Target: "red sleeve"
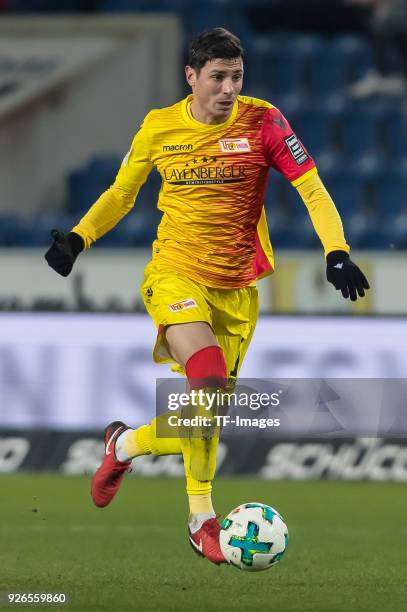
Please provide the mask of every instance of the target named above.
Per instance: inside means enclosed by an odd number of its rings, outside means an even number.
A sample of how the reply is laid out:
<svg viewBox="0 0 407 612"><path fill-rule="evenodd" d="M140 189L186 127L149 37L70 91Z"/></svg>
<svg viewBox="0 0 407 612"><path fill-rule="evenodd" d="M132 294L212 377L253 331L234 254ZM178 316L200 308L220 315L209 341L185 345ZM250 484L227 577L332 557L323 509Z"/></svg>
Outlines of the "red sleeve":
<svg viewBox="0 0 407 612"><path fill-rule="evenodd" d="M264 113L262 132L262 140L263 148L266 159L270 165L278 171L291 182L297 179L310 170L315 167L315 163L300 140L296 136L288 121L275 106Z"/></svg>

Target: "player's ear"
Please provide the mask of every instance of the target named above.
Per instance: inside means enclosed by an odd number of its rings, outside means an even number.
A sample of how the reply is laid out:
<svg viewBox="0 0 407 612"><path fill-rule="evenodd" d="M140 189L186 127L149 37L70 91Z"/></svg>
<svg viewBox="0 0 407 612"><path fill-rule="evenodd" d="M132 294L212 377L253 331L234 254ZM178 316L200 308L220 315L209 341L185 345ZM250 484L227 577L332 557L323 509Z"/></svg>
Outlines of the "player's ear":
<svg viewBox="0 0 407 612"><path fill-rule="evenodd" d="M192 87L195 85L196 79L196 73L194 69L190 66L187 65L185 68L185 75L187 83Z"/></svg>

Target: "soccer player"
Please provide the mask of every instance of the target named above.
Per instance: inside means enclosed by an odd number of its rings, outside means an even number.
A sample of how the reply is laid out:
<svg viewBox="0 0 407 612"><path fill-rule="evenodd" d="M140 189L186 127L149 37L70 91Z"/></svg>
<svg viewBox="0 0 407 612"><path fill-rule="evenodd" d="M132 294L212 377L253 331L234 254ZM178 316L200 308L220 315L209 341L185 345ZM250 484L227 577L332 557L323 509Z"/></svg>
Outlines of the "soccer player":
<svg viewBox="0 0 407 612"><path fill-rule="evenodd" d="M307 208L325 252L328 279L345 297L355 301L369 286L365 276L351 260L339 215L317 172L314 162L282 113L269 102L240 95L243 81L243 51L239 39L225 29L215 28L201 34L192 42L185 74L193 94L167 108L152 110L144 119L114 181L67 236L56 230L51 233L55 240L45 256L49 265L64 277L69 274L79 253L115 226L132 208L139 190L154 165L163 179L157 205L163 214L141 287L144 303L158 330L153 356L157 363L175 363L175 369L186 376L190 389L223 389L237 377L255 328L258 312L256 280L273 272L273 256L268 234L263 202L269 168L274 167L296 188ZM197 552L218 565L225 561L219 545L219 526L211 498L219 431L212 427L210 435L202 429L197 436L191 433L172 438L157 435L157 419L135 430L120 421L109 424L105 431L105 456L93 477L91 494L95 504L103 508L113 499L133 458L145 454L183 454L190 514L188 524L190 542Z"/></svg>

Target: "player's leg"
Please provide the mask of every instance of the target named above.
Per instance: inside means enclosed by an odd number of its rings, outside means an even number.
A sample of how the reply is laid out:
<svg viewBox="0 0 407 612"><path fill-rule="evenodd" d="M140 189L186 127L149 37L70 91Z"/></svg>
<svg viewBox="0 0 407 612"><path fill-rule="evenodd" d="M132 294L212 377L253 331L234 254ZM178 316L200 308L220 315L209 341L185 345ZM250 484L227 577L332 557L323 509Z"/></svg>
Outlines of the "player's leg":
<svg viewBox="0 0 407 612"><path fill-rule="evenodd" d="M227 373L228 386L236 380L254 332L258 315L258 296L256 287L252 286L237 290L229 291L210 289L205 291L205 298L211 309L211 323L209 335L199 336L207 342L215 337L222 356L222 369L218 371L210 356L210 351L215 350L213 345L198 352L196 342L199 335L195 335L191 338L183 335L182 326L172 326L168 328L166 336L171 353L184 368L192 387L198 382L198 387L222 387L222 371ZM205 453L200 440L194 437L181 439L187 483L187 488L191 512L190 523L190 540L196 550L204 554L207 558L216 563L224 559L219 544L220 525L212 514L211 481L214 477L216 462L216 450L219 439L219 432L215 433L209 448L209 454ZM205 356L203 362L195 364L194 357ZM200 328L201 334L206 334L204 328ZM204 521L206 511L210 518ZM207 471L202 474L202 468ZM195 329L188 326L188 330Z"/></svg>
<svg viewBox="0 0 407 612"><path fill-rule="evenodd" d="M177 454L181 455L182 451L179 438L175 437L165 438L157 435L157 428L160 429L158 422L164 415L153 419L150 424L133 429L121 421L112 422L106 427L104 435L105 452L102 463L95 473L92 479L91 493L95 506L104 507L110 503L120 487L124 475L127 471L131 471L131 460L136 457L149 454L160 455Z"/></svg>
<svg viewBox="0 0 407 612"><path fill-rule="evenodd" d="M258 295L256 286L251 286L242 289L227 291L212 289L206 291L206 298L211 310L212 323L211 328L222 352L222 358L225 362L229 391L236 380L254 332L258 315ZM219 542L220 525L215 517L201 523L201 528L195 531L190 520L190 540L195 549L204 554L207 558L216 563L223 558ZM196 510L200 519L199 512L203 510L203 503L212 503L210 498L211 482L201 480L202 476L195 473L193 460L188 462L188 454L193 459L195 446L191 445L190 449L183 447L184 461L191 512ZM188 352L189 345L181 344L185 349L185 353L177 352L177 346L172 347L173 352L181 362L186 360ZM208 477L212 479L215 471L215 454L207 463L206 468L210 470ZM189 379L200 378L192 375L187 366L191 364L191 356L185 365ZM171 338L173 332L178 332L175 326L167 330ZM214 441L215 453L218 443L218 431ZM198 460L202 462L202 456L197 454ZM205 366L213 368L209 362ZM188 339L180 338L181 343ZM183 446L184 439L180 442ZM204 494L208 496L205 500ZM210 510L207 505L206 510Z"/></svg>
<svg viewBox="0 0 407 612"><path fill-rule="evenodd" d="M189 390L197 391L201 390L214 392L225 388L227 380L227 370L224 355L209 325L203 322L194 322L189 324L169 326L166 331L166 336L170 353L183 368L187 377ZM216 452L218 440L214 433L214 427L197 427L180 428L180 434L181 446L188 475L199 481L211 481L215 470L215 458L212 448ZM205 399L187 407L187 417L201 416L209 418L212 414ZM198 449L197 453L191 452L192 449Z"/></svg>
<svg viewBox="0 0 407 612"><path fill-rule="evenodd" d="M177 354L177 371L184 374L186 369L192 381L210 379L213 386L213 380L226 378L228 370L235 377L242 362L245 343L249 337L251 324L248 319L252 309L248 303L255 287L233 291L211 291L179 275L155 270L150 266L141 287L147 309L159 329L157 341L154 351L154 360L159 363L174 363L172 353ZM207 447L207 457L203 460L193 451L191 460L191 448L195 447L194 438L190 438L192 443L179 441L157 436L157 420L150 425L135 431L136 448L128 453L129 457L148 452L183 452L188 488L191 494L191 514L205 514L199 510L208 509L212 517L211 482L215 469L215 453L211 450L218 444L217 436ZM131 461L119 461L115 454L116 440L125 439L131 433L123 423L117 422L107 427L105 438L105 457L92 482L92 495L96 505L106 506L117 491L124 473ZM223 559L220 552L218 535L220 527L215 518L209 518L192 536L197 547L216 563ZM188 326L188 330L194 329L194 334L182 335L180 342L172 342L171 352L164 331L186 323L199 323L199 329ZM229 368L224 367L225 357L220 347L227 348L226 360ZM102 491L103 496L102 503L97 502L98 491ZM212 325L212 311L216 314L216 325ZM194 474L187 472L192 466ZM216 327L215 335L210 331ZM209 366L209 371L204 369Z"/></svg>
<svg viewBox="0 0 407 612"><path fill-rule="evenodd" d="M104 456L101 464L92 477L91 488L91 496L96 506L100 507L104 507L108 505L118 490L122 481L126 471L130 471L131 460L119 461L116 456L115 447L117 439L128 427L122 421L116 421L109 424L106 428L104 434Z"/></svg>
<svg viewBox="0 0 407 612"><path fill-rule="evenodd" d="M105 459L93 478L92 495L96 505L102 507L108 504L116 493L126 470L130 465L131 458L152 452L161 454L181 451L183 455L190 512L189 520L190 542L196 549L214 563L221 563L225 561L220 549L218 536L220 527L213 508L211 494L216 465L216 454L219 438L219 427L214 427L203 430L199 428L187 428L180 438L160 438L157 434L157 418L151 424L131 431L123 422L114 422L106 429L105 440ZM203 322L193 322L184 324L169 326L166 332L166 340L171 356L184 368L191 389L197 390L201 389L214 391L225 388L227 377L227 370L224 355L209 325ZM206 408L205 404L194 408L198 414ZM203 413L208 419L208 411Z"/></svg>
<svg viewBox="0 0 407 612"><path fill-rule="evenodd" d="M167 350L175 362L180 365L182 369L192 382L193 388L198 389L202 380L194 379L198 376L206 378L203 382L207 386L215 386L218 380L211 380L213 365L206 366L208 362L221 360L220 368L223 368L223 357L218 343L209 325L205 322L191 322L171 325L161 332L162 336L158 343L165 342ZM157 431L166 431L166 414L161 414L148 425L144 425L136 429L129 429L121 433L117 440L115 448L117 459L124 461L146 454L164 455L169 454L182 454L181 440L177 437L163 437L162 433L157 435ZM213 347L190 361L188 368L185 367L191 356L207 347Z"/></svg>
<svg viewBox="0 0 407 612"><path fill-rule="evenodd" d="M140 456L152 454L157 456L168 455L181 455L182 453L180 441L178 437L164 437L156 432L163 432L167 425L167 416L164 414L156 417L149 424L143 425L135 429L130 428L122 433L117 439L115 451L118 460L123 461L136 458ZM173 415L178 413L169 413Z"/></svg>
<svg viewBox="0 0 407 612"><path fill-rule="evenodd" d="M199 532L198 546L202 540L205 556L217 563L223 560L219 549L218 538L213 539L214 527L219 528L213 508L211 494L212 486L211 482L214 476L216 467L216 454L219 438L219 428L186 428L181 434L181 438L171 438L161 437L165 427L166 413L155 418L150 425L144 425L135 430L123 428L115 444L116 458L122 461L144 454L183 454L190 513L190 529L193 534ZM227 370L223 353L209 325L203 322L192 322L186 324L172 325L167 328L165 338L169 352L186 373L190 388L197 390L201 389L215 391L226 386ZM201 415L208 418L209 414L204 405L194 407L195 413L187 416ZM211 537L206 537L209 528Z"/></svg>
<svg viewBox="0 0 407 612"><path fill-rule="evenodd" d="M168 326L165 331L165 339L168 350L173 358L189 376L190 384L195 389L216 385L218 381L209 379L213 372L213 364L207 365L212 359L218 360L221 350L209 325L203 322L193 322L183 324ZM167 454L182 454L182 446L179 438L172 437L166 438L162 434L157 435L157 429L162 432L166 427L166 415L162 414L148 425L144 425L135 430L130 429L123 432L118 438L116 444L116 455L119 460L124 461L141 455L148 454L162 455ZM186 365L192 355L207 347L213 347L191 360L187 369ZM205 381L191 379L196 376L206 376ZM223 367L223 357L221 356L221 367ZM200 364L204 364L204 369Z"/></svg>
<svg viewBox="0 0 407 612"><path fill-rule="evenodd" d="M199 286L189 279L177 274L157 270L154 265L150 264L146 268L141 290L147 310L159 330L153 356L156 363L174 363L174 358L169 354L165 331L167 325L202 321L211 322L210 310ZM182 454L181 443L176 437L167 437L156 435L161 415L149 424L133 430L119 420L107 425L104 436L105 452L102 462L92 478L91 492L94 503L100 507L106 506L113 498L119 489L125 472L129 470L132 458L148 453L161 454ZM180 373L184 374L183 366L177 364Z"/></svg>
<svg viewBox="0 0 407 612"><path fill-rule="evenodd" d="M216 453L219 441L219 428L214 421L214 415L204 400L188 407L187 417L205 417L208 423L212 418L212 425L180 428L180 441L184 462L190 514L188 523L191 543L195 550L217 564L225 561L220 549L218 536L220 527L217 521L212 502L212 483L216 467ZM225 388L227 381L227 368L224 355L210 326L202 321L169 326L166 331L166 338L170 354L185 370L190 390L214 393Z"/></svg>

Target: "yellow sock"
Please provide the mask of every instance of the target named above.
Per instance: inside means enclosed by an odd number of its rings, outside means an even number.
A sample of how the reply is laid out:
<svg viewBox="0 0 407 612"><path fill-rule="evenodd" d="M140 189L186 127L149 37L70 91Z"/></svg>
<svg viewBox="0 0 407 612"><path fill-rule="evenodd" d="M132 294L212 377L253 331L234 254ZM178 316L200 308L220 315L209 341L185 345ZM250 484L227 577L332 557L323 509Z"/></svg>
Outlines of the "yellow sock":
<svg viewBox="0 0 407 612"><path fill-rule="evenodd" d="M124 440L123 449L129 458L133 458L139 456L149 454L159 455L176 454L181 454L181 446L179 438L165 438L157 437L156 432L156 417L150 424L144 425L135 430L130 430Z"/></svg>
<svg viewBox="0 0 407 612"><path fill-rule="evenodd" d="M184 418L197 422L199 424L193 426L185 425L181 425L178 429L180 437L180 443L182 451L186 476L190 476L197 481L204 482L213 480L216 468L216 454L219 441L220 429L213 418L211 411L207 411L205 404L201 405L193 405L186 407L182 414ZM212 423L209 425L204 425L207 423Z"/></svg>
<svg viewBox="0 0 407 612"><path fill-rule="evenodd" d="M211 496L211 492L206 494L202 494L188 495L189 505L190 514L193 515L205 513L214 513Z"/></svg>
<svg viewBox="0 0 407 612"><path fill-rule="evenodd" d="M186 485L188 497L194 497L198 496L199 497L203 495L210 495L212 490L212 481L199 481L193 478L190 474L186 473Z"/></svg>
<svg viewBox="0 0 407 612"><path fill-rule="evenodd" d="M208 441L200 438L166 438L157 436L157 421L155 417L150 424L142 426L135 430L128 431L123 443L123 449L127 456L131 458L149 454L160 455L172 454L176 455L183 454L186 479L186 485L189 503L189 510L191 515L214 513L211 496L212 488L212 480L214 476L216 464L216 452L219 440L218 435ZM197 480L192 474L200 476L205 475L209 480Z"/></svg>

